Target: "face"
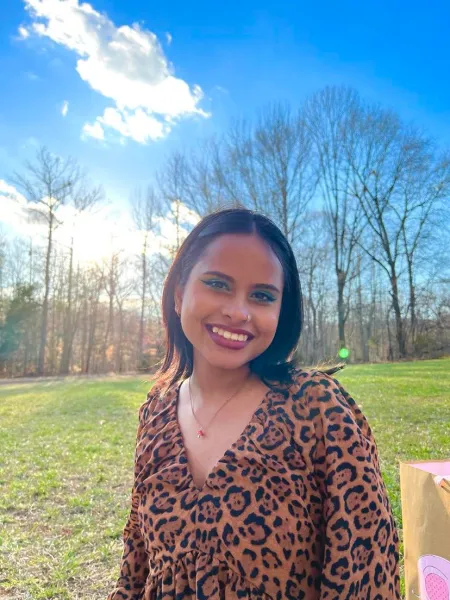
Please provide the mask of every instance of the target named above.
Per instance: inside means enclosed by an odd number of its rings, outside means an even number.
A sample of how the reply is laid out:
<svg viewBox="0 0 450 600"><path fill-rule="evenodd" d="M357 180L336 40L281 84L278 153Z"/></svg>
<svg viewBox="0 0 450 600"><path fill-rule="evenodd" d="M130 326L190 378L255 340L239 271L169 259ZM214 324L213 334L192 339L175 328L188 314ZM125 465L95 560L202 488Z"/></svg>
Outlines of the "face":
<svg viewBox="0 0 450 600"><path fill-rule="evenodd" d="M206 248L202 256L192 270L184 289L177 289L176 304L181 313L181 323L184 333L194 347L194 362L205 359L211 366L229 369L241 367L265 351L272 342L277 328L281 305L283 285L283 273L281 264L269 245L256 235L236 234L227 234L218 237Z"/></svg>

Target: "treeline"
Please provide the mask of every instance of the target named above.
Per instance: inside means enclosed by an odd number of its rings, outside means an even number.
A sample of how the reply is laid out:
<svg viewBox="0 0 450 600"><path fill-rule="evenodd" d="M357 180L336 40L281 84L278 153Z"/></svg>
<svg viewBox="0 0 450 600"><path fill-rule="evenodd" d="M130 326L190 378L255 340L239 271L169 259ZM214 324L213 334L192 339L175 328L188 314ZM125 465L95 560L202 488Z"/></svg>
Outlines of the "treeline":
<svg viewBox="0 0 450 600"><path fill-rule="evenodd" d="M223 135L199 141L194 149L173 153L155 177L154 185L131 194L130 208L141 248L134 258L119 250L98 264L82 265L73 253L74 241L62 247L53 241L56 228L62 226L61 207L71 205L75 216L92 209L102 198L102 190L87 183L87 178L73 161L56 157L44 148L10 180L28 201L33 217L46 227L46 244L38 246L27 240L0 241L0 376L119 372L152 369L164 351L160 307L162 285L174 253L193 224L192 214L199 218L223 206L246 206L270 216L281 228L294 248L301 276L305 310L304 327L298 354L304 365L331 359L347 349L351 361L378 361L441 356L450 350L450 263L448 259L450 167L449 153L419 126L405 122L393 111L366 101L352 88L328 87L310 96L298 110L281 103L265 107L254 119L235 121ZM171 222L174 239L162 249L157 241L162 223Z"/></svg>

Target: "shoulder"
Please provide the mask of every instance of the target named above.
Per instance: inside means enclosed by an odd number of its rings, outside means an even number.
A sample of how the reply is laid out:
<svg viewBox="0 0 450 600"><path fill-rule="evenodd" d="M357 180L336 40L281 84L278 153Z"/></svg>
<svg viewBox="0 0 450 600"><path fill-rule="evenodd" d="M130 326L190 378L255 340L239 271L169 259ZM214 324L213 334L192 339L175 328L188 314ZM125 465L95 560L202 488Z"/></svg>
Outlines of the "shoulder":
<svg viewBox="0 0 450 600"><path fill-rule="evenodd" d="M155 411L157 405L162 395L162 386L160 382L156 381L147 393L146 399L139 409L139 424L142 426L147 422L149 418Z"/></svg>
<svg viewBox="0 0 450 600"><path fill-rule="evenodd" d="M371 437L371 431L367 420L353 397L336 378L316 369L305 370L299 369L294 373L293 382L288 389L294 409L297 405L297 411L301 408L307 412L308 420L319 421L324 425L336 425L340 423L359 429L364 436Z"/></svg>

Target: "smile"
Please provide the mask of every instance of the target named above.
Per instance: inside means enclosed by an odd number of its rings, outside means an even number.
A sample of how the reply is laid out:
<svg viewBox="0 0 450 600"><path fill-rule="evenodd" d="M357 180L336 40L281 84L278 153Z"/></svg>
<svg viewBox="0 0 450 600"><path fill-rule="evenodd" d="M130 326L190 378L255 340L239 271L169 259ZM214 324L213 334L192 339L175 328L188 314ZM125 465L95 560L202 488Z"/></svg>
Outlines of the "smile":
<svg viewBox="0 0 450 600"><path fill-rule="evenodd" d="M253 335L249 333L233 332L219 326L207 324L206 329L213 342L219 346L232 350L240 350L246 347L254 337Z"/></svg>
<svg viewBox="0 0 450 600"><path fill-rule="evenodd" d="M247 341L248 337L248 336L244 334L240 334L232 333L226 330L221 329L217 327L212 327L211 329L213 333L215 333L225 338L225 339L229 339L235 341Z"/></svg>

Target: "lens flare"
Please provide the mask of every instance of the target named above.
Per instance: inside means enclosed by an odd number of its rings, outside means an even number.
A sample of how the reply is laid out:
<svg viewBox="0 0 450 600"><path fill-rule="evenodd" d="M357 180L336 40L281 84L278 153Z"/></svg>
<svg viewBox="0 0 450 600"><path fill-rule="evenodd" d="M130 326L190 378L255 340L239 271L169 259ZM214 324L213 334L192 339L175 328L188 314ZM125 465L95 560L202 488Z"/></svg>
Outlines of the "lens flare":
<svg viewBox="0 0 450 600"><path fill-rule="evenodd" d="M349 354L349 350L347 348L343 347L339 350L339 352L338 354L340 358L344 359L348 358Z"/></svg>

